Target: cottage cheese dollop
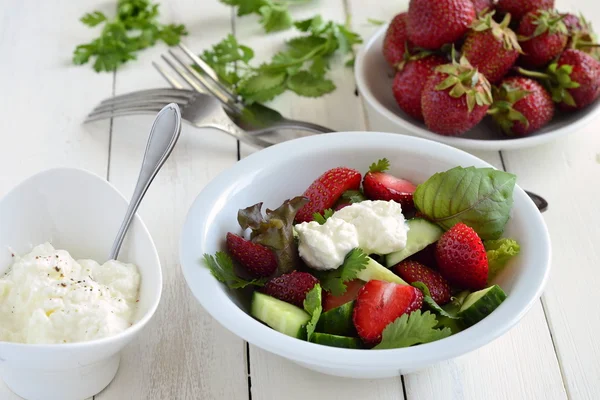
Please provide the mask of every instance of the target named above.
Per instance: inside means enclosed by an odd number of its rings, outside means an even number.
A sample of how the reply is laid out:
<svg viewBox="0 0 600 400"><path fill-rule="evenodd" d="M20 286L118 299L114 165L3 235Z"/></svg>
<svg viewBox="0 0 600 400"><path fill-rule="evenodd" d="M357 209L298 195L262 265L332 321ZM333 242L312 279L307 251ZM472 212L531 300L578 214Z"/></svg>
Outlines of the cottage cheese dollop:
<svg viewBox="0 0 600 400"><path fill-rule="evenodd" d="M54 249L49 243L36 246L29 254L20 257L16 255L14 263L6 274L0 280L0 341L4 341L37 344L51 344L87 341L115 335L131 326L136 308L140 283L140 275L136 266L115 261L108 261L103 266L92 260L74 260L67 251Z"/></svg>
<svg viewBox="0 0 600 400"><path fill-rule="evenodd" d="M342 265L346 255L354 248L361 247L366 254L387 254L404 249L406 245L408 228L400 204L392 201L363 201L346 207L336 212L322 225L316 222L304 222L294 226L299 240L299 253L301 257L310 267L320 270L336 269Z"/></svg>

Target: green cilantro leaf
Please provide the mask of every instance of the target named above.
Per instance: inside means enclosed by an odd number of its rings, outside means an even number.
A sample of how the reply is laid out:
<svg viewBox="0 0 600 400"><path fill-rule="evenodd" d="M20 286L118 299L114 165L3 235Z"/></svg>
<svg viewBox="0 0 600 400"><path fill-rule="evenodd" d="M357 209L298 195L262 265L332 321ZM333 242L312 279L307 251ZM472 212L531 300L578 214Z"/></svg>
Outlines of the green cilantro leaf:
<svg viewBox="0 0 600 400"><path fill-rule="evenodd" d="M204 254L204 260L205 264L210 270L212 275L219 281L227 285L231 289L239 289L251 285L262 286L266 283L267 279L256 279L249 281L239 277L235 274L233 261L229 255L222 251L217 251L214 257L208 254Z"/></svg>
<svg viewBox="0 0 600 400"><path fill-rule="evenodd" d="M272 32L286 30L293 26L293 20L286 6L278 4L266 4L259 9L259 12L262 17L260 21L266 33Z"/></svg>
<svg viewBox="0 0 600 400"><path fill-rule="evenodd" d="M447 315L455 316L459 313L460 309L466 298L471 292L467 290L459 293L454 297L453 297L449 303L445 304L442 308ZM438 323L435 328L449 328L453 334L457 333L464 329L464 327L460 319L449 317L442 315L438 315Z"/></svg>
<svg viewBox="0 0 600 400"><path fill-rule="evenodd" d="M423 292L423 301L427 304L429 308L437 314L452 319L460 319L456 315L456 313L452 314L448 312L441 307L437 303L432 297L427 285L422 282L415 282L411 285L417 288Z"/></svg>
<svg viewBox="0 0 600 400"><path fill-rule="evenodd" d="M79 20L83 23L91 27L94 27L103 22L107 20L106 16L101 12L99 11L94 11L91 13L87 13Z"/></svg>
<svg viewBox="0 0 600 400"><path fill-rule="evenodd" d="M391 349L407 347L417 344L422 344L431 342L445 338L451 335L452 331L448 328L438 329L435 328L438 322L435 316L428 311L421 313L420 309L409 314L404 314L386 327L382 334L382 341L373 349Z"/></svg>
<svg viewBox="0 0 600 400"><path fill-rule="evenodd" d="M243 16L259 12L260 8L267 3L265 0L219 0L223 3L231 6L238 7L237 14L239 16Z"/></svg>
<svg viewBox="0 0 600 400"><path fill-rule="evenodd" d="M488 281L492 280L504 267L511 258L519 254L520 250L519 244L514 240L506 238L502 238L497 240L488 240L484 241L484 246L486 250L489 266Z"/></svg>
<svg viewBox="0 0 600 400"><path fill-rule="evenodd" d="M359 272L365 268L369 261L369 257L359 248L355 248L346 255L344 262L340 267L334 270L318 273L317 274L323 288L325 290L336 296L342 296L346 291L347 287L344 283L356 279Z"/></svg>
<svg viewBox="0 0 600 400"><path fill-rule="evenodd" d="M361 202L366 200L366 198L362 192L358 190L347 190L342 194L341 199L345 200L351 203L352 204Z"/></svg>
<svg viewBox="0 0 600 400"><path fill-rule="evenodd" d="M313 219L321 225L323 225L326 221L326 220L332 216L333 216L334 212L332 209L328 209L324 210L323 214L317 212L313 214Z"/></svg>
<svg viewBox="0 0 600 400"><path fill-rule="evenodd" d="M383 158L371 164L369 168L369 172L383 172L389 169L390 165L390 163L388 159L387 158Z"/></svg>
<svg viewBox="0 0 600 400"><path fill-rule="evenodd" d="M322 77L312 75L307 71L301 71L290 77L287 83L288 88L301 96L310 97L318 97L331 92L336 88L335 84L330 80Z"/></svg>
<svg viewBox="0 0 600 400"><path fill-rule="evenodd" d="M317 324L322 312L322 289L320 285L316 284L307 294L305 299L303 303L304 309L311 317L310 321L306 324L307 336L307 340L309 340L314 332Z"/></svg>

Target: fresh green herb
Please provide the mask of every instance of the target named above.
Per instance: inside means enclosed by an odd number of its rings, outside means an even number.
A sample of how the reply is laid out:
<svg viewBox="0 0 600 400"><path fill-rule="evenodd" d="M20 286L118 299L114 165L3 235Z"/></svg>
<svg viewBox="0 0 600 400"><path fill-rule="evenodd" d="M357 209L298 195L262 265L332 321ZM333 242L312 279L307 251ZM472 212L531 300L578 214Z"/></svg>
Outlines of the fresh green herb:
<svg viewBox="0 0 600 400"><path fill-rule="evenodd" d="M440 315L452 319L457 319L460 318L455 315L457 314L452 314L443 309L432 297L427 285L422 282L415 282L411 285L422 291L423 295L423 300L433 312Z"/></svg>
<svg viewBox="0 0 600 400"><path fill-rule="evenodd" d="M488 240L484 241L484 246L486 250L489 266L488 281L492 280L504 267L511 258L519 254L520 250L520 246L515 240L506 238L495 240Z"/></svg>
<svg viewBox="0 0 600 400"><path fill-rule="evenodd" d="M482 239L496 239L500 237L509 218L509 214L513 203L513 191L517 177L512 174L490 168L456 167L443 173L436 173L425 182L418 186L414 194L414 202L418 210L427 216L429 220L436 223L444 229L449 229L458 222L462 222L474 229Z"/></svg>
<svg viewBox="0 0 600 400"><path fill-rule="evenodd" d="M386 327L382 334L382 341L373 349L390 349L408 347L417 344L427 343L442 339L451 335L452 331L448 328L439 329L435 328L438 323L436 316L428 311L422 313L418 310L408 314L404 314Z"/></svg>
<svg viewBox="0 0 600 400"><path fill-rule="evenodd" d="M239 289L251 285L262 286L266 283L267 279L257 279L249 281L239 277L235 274L233 261L229 255L222 251L217 251L214 257L208 254L204 254L204 261L206 265L210 270L212 275L219 281L227 285L231 289Z"/></svg>
<svg viewBox="0 0 600 400"><path fill-rule="evenodd" d="M294 219L298 210L308 202L308 198L299 196L290 200L286 200L280 207L275 210L266 209L266 216L264 217L261 212L262 202L238 211L238 222L243 229L251 228L251 241L262 245L274 250L278 261L278 268L277 275L279 275L290 272L295 269L299 264L299 259L296 241L294 240L293 227Z"/></svg>
<svg viewBox="0 0 600 400"><path fill-rule="evenodd" d="M458 314L466 298L471 292L467 290L459 293L454 297L452 297L451 301L443 306L442 307L445 313L451 316L451 317L440 315L438 317L438 323L435 328L449 328L454 335L464 329L464 326L461 319L455 318Z"/></svg>
<svg viewBox="0 0 600 400"><path fill-rule="evenodd" d="M114 71L121 65L128 61L136 59L136 52L152 46L160 40L170 46L178 44L182 35L188 35L184 26L175 24L163 25L158 22L159 4L153 4L150 0L118 0L117 5L117 14L115 18L109 20L102 12L96 11L85 14L80 21L90 27L95 27L104 23L100 36L89 43L78 45L74 51L73 58L73 63L79 65L84 64L94 58L93 67L95 71Z"/></svg>
<svg viewBox="0 0 600 400"><path fill-rule="evenodd" d="M223 3L237 8L237 15L242 16L252 14L256 14L261 16L260 22L266 32L271 32L285 30L291 28L293 24L292 18L288 9L289 1L255 0L219 0ZM295 3L306 2L297 0L290 3Z"/></svg>
<svg viewBox="0 0 600 400"><path fill-rule="evenodd" d="M317 324L322 312L322 290L320 285L316 284L307 294L305 299L303 303L304 309L311 317L310 321L306 324L307 336L307 340L309 340L314 332Z"/></svg>
<svg viewBox="0 0 600 400"><path fill-rule="evenodd" d="M353 45L363 42L359 35L349 30L345 25L332 22L326 22L318 16L311 19L295 22L296 29L304 33L287 41L284 49L273 56L270 62L256 66L250 65L255 53L250 48L241 44L231 35L202 53L201 57L215 70L220 80L244 99L247 104L269 101L288 90L305 97L318 97L335 90L335 85L327 76L332 56L337 52L344 55L352 53Z"/></svg>
<svg viewBox="0 0 600 400"><path fill-rule="evenodd" d="M351 203L352 204L361 202L367 200L363 193L361 191L357 190L347 190L342 194L341 199Z"/></svg>
<svg viewBox="0 0 600 400"><path fill-rule="evenodd" d="M334 212L332 209L328 209L324 210L323 214L317 212L313 214L313 220L317 222L322 225L326 222L326 220L332 216L333 216Z"/></svg>
<svg viewBox="0 0 600 400"><path fill-rule="evenodd" d="M388 159L387 158L383 158L371 164L369 168L369 172L383 172L389 169L390 165L390 163Z"/></svg>
<svg viewBox="0 0 600 400"><path fill-rule="evenodd" d="M369 261L369 257L359 248L355 248L346 255L343 265L334 270L325 272L317 273L319 279L324 290L328 291L335 296L342 296L346 291L347 287L345 283L352 280L356 279L358 274L361 270L365 269Z"/></svg>
<svg viewBox="0 0 600 400"><path fill-rule="evenodd" d="M368 24L369 23L376 26L380 26L385 24L385 21L377 19L369 18L367 20Z"/></svg>

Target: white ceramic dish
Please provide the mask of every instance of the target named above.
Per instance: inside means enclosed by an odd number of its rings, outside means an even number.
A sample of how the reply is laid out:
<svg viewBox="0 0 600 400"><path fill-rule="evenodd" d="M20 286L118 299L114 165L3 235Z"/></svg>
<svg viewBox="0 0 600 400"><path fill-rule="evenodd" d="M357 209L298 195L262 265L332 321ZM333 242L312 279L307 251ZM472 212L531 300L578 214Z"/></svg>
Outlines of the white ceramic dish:
<svg viewBox="0 0 600 400"><path fill-rule="evenodd" d="M368 115L372 130L387 131L399 133L405 133L433 140L456 147L469 150L505 150L525 148L543 144L579 130L591 122L600 115L600 100L585 109L574 113L566 113L556 117L544 128L530 136L522 138L508 138L500 133L489 117L470 131L459 137L453 137L440 135L428 130L423 123L412 118L399 109L392 94L393 71L386 62L382 54L382 44L387 26L383 26L365 44L358 53L355 64L355 76L359 91L366 101Z"/></svg>
<svg viewBox="0 0 600 400"><path fill-rule="evenodd" d="M52 169L40 173L26 180L9 192L0 202L0 277L12 263L11 251L21 255L29 252L34 246L49 241L55 248L68 250L75 259L88 258L101 262L106 260L128 204L124 197L104 179L83 170L71 169ZM91 397L106 387L113 379L118 369L120 351L141 331L151 318L159 303L162 287L162 276L159 258L151 236L140 218L136 215L118 259L136 264L142 277L140 290L139 307L134 325L119 335L89 342L54 345L37 345L0 342L0 376L15 393L28 400L79 400Z"/></svg>
<svg viewBox="0 0 600 400"><path fill-rule="evenodd" d="M508 299L486 319L465 331L437 342L402 349L386 350L351 350L323 346L288 337L264 325L247 314L248 300L237 293L231 292L215 279L201 261L203 253L213 253L224 248L224 239L227 232L240 232L236 217L238 209L263 201L265 208L275 208L285 200L302 193L314 179L330 168L344 165L365 172L373 161L386 156L391 161L393 173L418 183L422 182L436 172L447 170L458 165L465 166L490 167L487 163L463 151L435 142L403 135L366 132L353 132L313 136L282 143L249 156L215 178L198 196L190 210L184 225L180 246L180 254L183 273L192 292L204 308L222 325L248 342L314 370L333 375L356 378L382 378L409 372L467 353L488 343L506 332L520 320L540 296L549 273L550 263L550 241L544 221L534 204L520 187L515 188L512 216L506 228L506 236L518 239L523 251L496 280L508 294Z"/></svg>

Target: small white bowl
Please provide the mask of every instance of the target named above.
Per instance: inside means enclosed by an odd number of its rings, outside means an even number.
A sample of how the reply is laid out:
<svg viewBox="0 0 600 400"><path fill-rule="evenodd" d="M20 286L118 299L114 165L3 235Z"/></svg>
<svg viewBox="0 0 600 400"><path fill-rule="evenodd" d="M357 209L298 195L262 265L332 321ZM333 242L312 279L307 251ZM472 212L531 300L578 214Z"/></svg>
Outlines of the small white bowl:
<svg viewBox="0 0 600 400"><path fill-rule="evenodd" d="M0 277L12 263L11 251L18 254L29 253L34 246L49 241L55 248L67 250L76 259L89 258L102 263L106 260L128 204L125 198L104 179L83 170L61 168L44 171L26 180L9 192L0 202ZM159 303L162 287L162 274L159 258L150 234L140 218L135 216L120 254L119 260L136 264L140 270L141 280L139 306L134 325L118 335L94 341L64 344L40 345L0 342L0 376L15 393L28 400L79 400L93 396L105 388L113 379L118 369L121 350L141 331L151 318Z"/></svg>
<svg viewBox="0 0 600 400"><path fill-rule="evenodd" d="M494 124L490 117L486 117L483 122L461 136L457 137L440 135L427 129L424 123L418 121L404 113L398 106L393 96L392 87L394 72L387 63L382 53L382 45L387 26L383 26L364 45L358 53L355 64L355 77L359 91L366 101L368 117L373 129L383 129L399 133L405 133L429 139L467 150L504 150L517 149L537 146L554 140L560 137L576 132L597 118L600 113L600 100L582 110L577 112L558 114L551 122L539 131L530 136L519 138L509 138L503 135Z"/></svg>
<svg viewBox="0 0 600 400"><path fill-rule="evenodd" d="M392 173L420 184L435 173L459 166L491 167L487 163L463 151L435 142L403 135L367 132L354 132L311 136L282 143L249 156L215 178L199 195L191 207L184 226L180 246L180 255L183 272L189 286L201 305L223 326L254 345L314 370L333 375L356 378L382 378L409 372L470 352L490 342L510 329L520 320L540 296L549 273L551 252L549 235L541 215L535 205L520 187L515 187L512 217L506 227L505 236L515 238L521 245L522 251L495 281L509 294L507 300L489 316L474 326L448 338L435 342L408 348L388 350L353 350L322 346L283 335L251 317L247 312L249 304L248 298L227 289L215 279L201 261L203 253L213 254L224 249L224 239L227 232L239 232L237 210L264 201L264 208L275 208L285 200L301 194L323 172L333 167L346 166L365 172L371 163L386 156L392 163Z"/></svg>

